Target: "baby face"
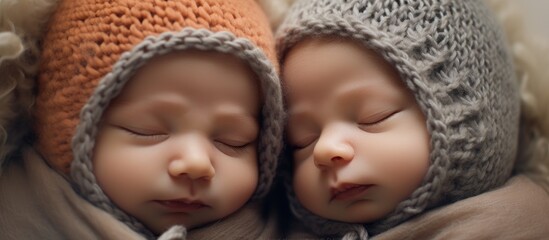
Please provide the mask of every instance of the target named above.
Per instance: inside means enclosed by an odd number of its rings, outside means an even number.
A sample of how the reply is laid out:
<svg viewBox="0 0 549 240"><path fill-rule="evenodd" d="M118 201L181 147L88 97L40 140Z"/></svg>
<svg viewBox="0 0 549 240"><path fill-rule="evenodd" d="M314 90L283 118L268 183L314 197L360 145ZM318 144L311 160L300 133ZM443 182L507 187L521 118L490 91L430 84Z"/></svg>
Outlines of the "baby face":
<svg viewBox="0 0 549 240"><path fill-rule="evenodd" d="M315 214L327 219L355 223L368 223L381 218L392 211L400 202L408 197L421 183L427 171L429 163L429 137L424 116L414 97L401 80L396 70L375 53L352 42L342 40L310 39L302 42L290 50L284 62L283 78L286 84L288 106L289 110L288 136L293 152L293 186L297 197L303 206Z"/></svg>
<svg viewBox="0 0 549 240"><path fill-rule="evenodd" d="M234 212L245 204L254 192L258 181L258 171L256 151L259 130L260 96L257 80L246 64L235 57L213 52L185 51L155 58L138 71L104 113L94 151L94 173L101 188L116 205L139 220L155 233L159 233L176 224L191 228L220 219Z"/></svg>

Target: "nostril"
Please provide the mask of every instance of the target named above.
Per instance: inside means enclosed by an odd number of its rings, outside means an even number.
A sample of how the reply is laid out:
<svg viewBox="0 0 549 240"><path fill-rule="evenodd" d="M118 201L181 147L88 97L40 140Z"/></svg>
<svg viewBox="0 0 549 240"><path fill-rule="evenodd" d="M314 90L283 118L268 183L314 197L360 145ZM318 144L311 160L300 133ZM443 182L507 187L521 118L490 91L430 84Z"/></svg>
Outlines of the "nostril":
<svg viewBox="0 0 549 240"><path fill-rule="evenodd" d="M334 156L336 157L332 157L332 161L336 162L344 160L343 159L343 158L339 156Z"/></svg>
<svg viewBox="0 0 549 240"><path fill-rule="evenodd" d="M189 177L194 180L210 180L214 177L215 173L215 170L211 167L207 168L201 169L194 169L188 173Z"/></svg>
<svg viewBox="0 0 549 240"><path fill-rule="evenodd" d="M195 178L192 180L203 181L211 181L213 177L214 176L203 176L201 177Z"/></svg>
<svg viewBox="0 0 549 240"><path fill-rule="evenodd" d="M327 171L332 168L332 167L336 165L333 161L330 161L330 159L325 159L322 161L315 161L314 164L317 169L321 171Z"/></svg>
<svg viewBox="0 0 549 240"><path fill-rule="evenodd" d="M201 178L208 181L212 179L215 175L215 170L212 166L209 170L208 169L206 174L203 174L205 175Z"/></svg>

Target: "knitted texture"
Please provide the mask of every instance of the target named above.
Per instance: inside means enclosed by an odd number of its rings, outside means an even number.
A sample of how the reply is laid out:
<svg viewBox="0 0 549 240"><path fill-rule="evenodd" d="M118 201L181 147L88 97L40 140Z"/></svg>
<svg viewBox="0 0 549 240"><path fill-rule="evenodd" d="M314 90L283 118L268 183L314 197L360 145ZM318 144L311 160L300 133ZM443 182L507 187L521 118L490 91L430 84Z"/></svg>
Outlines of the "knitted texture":
<svg viewBox="0 0 549 240"><path fill-rule="evenodd" d="M48 159L53 166L65 173L69 172L72 156L70 142L79 121L78 116L82 107L89 98L100 80L110 71L123 52L129 51L147 36L172 31L180 31L183 27L204 28L215 32L228 31L239 37L249 39L265 53L271 62L276 65L273 43L268 21L253 0L236 1L224 0L171 1L149 0L143 1L131 0L111 1L85 1L62 1L52 19L44 40L41 70L36 108L36 127L39 134L39 149Z"/></svg>
<svg viewBox="0 0 549 240"><path fill-rule="evenodd" d="M41 69L38 82L38 93L35 111L35 128L38 135L37 147L52 167L65 174L69 173L79 193L96 206L110 213L133 229L150 238L154 236L142 224L116 207L100 188L93 174L92 155L100 119L112 99L118 95L137 69L145 64L152 58L175 51L190 49L216 51L233 55L247 62L259 80L262 96L262 118L258 148L259 181L253 199L260 198L268 192L276 171L277 157L281 147L283 116L281 90L277 74L278 68L274 48L274 43L267 19L253 0L223 0L163 1L149 0L141 1L67 1L61 2L50 23L44 42Z"/></svg>
<svg viewBox="0 0 549 240"><path fill-rule="evenodd" d="M386 61L395 66L405 84L413 93L426 118L427 127L430 134L430 165L421 185L391 213L376 222L364 224L370 235L375 235L431 208L463 199L487 191L503 184L510 176L517 150L519 117L519 98L512 64L501 30L487 8L479 0L418 0L396 1L368 0L303 0L294 4L276 34L278 52L280 59L298 42L312 37L337 36L359 42L383 56ZM342 223L320 218L301 206L290 186L288 190L292 212L317 234L343 236L347 231ZM288 186L292 179L286 179Z"/></svg>

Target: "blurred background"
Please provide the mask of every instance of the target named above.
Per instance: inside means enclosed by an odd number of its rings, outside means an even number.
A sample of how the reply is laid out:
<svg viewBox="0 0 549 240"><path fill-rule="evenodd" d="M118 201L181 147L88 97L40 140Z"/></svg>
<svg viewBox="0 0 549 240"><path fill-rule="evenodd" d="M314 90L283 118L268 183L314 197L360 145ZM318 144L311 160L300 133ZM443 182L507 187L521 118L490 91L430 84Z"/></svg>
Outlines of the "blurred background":
<svg viewBox="0 0 549 240"><path fill-rule="evenodd" d="M549 0L521 0L516 2L518 5L523 7L527 14L525 14L525 21L526 25L528 25L530 30L535 31L539 31L539 34L544 36L545 38L549 38Z"/></svg>

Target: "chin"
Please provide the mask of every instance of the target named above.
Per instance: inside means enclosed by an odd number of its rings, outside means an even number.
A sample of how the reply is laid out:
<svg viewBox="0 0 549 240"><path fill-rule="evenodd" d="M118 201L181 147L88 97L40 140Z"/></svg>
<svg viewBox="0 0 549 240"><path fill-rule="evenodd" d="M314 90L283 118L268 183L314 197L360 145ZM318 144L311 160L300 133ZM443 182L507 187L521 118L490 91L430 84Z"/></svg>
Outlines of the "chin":
<svg viewBox="0 0 549 240"><path fill-rule="evenodd" d="M344 210L339 209L332 212L332 214L327 214L327 216L323 216L319 214L318 215L324 218L349 223L362 224L366 224L374 222L381 219L391 212L384 209L378 206L358 206L356 204L350 206Z"/></svg>
<svg viewBox="0 0 549 240"><path fill-rule="evenodd" d="M385 215L379 215L361 214L357 213L355 217L355 215L341 215L336 217L330 218L328 219L331 219L343 222L357 224L366 224L374 222L382 218Z"/></svg>

